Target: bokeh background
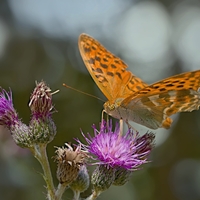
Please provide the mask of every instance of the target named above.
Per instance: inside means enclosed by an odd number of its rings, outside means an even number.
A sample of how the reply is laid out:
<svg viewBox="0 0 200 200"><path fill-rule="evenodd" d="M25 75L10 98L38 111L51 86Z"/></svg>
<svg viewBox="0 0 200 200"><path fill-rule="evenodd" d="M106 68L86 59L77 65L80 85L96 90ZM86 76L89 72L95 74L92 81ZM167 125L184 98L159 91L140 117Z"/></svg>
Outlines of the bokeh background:
<svg viewBox="0 0 200 200"><path fill-rule="evenodd" d="M29 123L30 113L28 106L29 97L35 85L35 81L44 80L54 90L60 89L59 94L53 95L55 107L58 112L53 115L58 131L54 141L47 146L53 175L55 174L56 166L51 156L54 156L55 146L63 146L65 142L73 142L73 138L81 138L80 129L84 132L92 132L91 124L98 124L101 118L102 102L69 89L62 87L63 82L75 88L105 99L91 78L82 61L77 46L78 36L84 32L99 40L106 48L121 58L128 64L131 71L149 84L172 75L187 71L200 69L200 0L160 0L155 1L129 0L89 0L85 1L77 0L62 0L58 1L52 0L1 0L0 5L0 85L6 89L12 88L15 107L24 122ZM134 172L130 182L121 187L112 187L100 196L99 199L132 200L200 200L200 111L195 111L191 113L182 113L173 117L174 121L173 126L168 130L160 129L156 131L156 146L149 158L152 162L144 166L141 170ZM26 200L45 199L45 191L44 182L40 174L41 170L40 166L27 149L19 149L13 142L9 132L1 126L0 135L0 199L4 200L19 199ZM149 130L144 127L133 124L142 134ZM72 191L66 191L64 199L72 199ZM86 198L90 193L91 188L81 196ZM57 181L55 177L55 186Z"/></svg>

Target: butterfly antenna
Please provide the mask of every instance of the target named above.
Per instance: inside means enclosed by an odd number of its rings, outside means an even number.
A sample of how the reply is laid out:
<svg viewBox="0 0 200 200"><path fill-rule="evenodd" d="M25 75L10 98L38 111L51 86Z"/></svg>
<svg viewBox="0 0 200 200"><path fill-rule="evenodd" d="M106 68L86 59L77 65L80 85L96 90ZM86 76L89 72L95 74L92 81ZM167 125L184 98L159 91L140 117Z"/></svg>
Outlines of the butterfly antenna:
<svg viewBox="0 0 200 200"><path fill-rule="evenodd" d="M82 91L74 88L70 86L65 84L64 82L63 85L65 87L73 90L83 94L97 99L103 102L106 102L100 98L97 97L88 93Z"/></svg>

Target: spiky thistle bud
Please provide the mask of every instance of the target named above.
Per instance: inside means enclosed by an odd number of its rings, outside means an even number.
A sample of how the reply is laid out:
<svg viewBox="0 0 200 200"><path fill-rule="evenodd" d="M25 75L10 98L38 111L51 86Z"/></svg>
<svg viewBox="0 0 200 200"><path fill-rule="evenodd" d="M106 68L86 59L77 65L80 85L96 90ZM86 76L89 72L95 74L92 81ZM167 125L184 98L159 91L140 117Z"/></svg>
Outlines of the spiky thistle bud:
<svg viewBox="0 0 200 200"><path fill-rule="evenodd" d="M108 189L112 184L115 178L115 169L111 167L108 165L97 165L97 166L93 173L91 178L91 182L95 191L100 194L102 192Z"/></svg>
<svg viewBox="0 0 200 200"><path fill-rule="evenodd" d="M70 188L75 192L79 192L80 193L85 191L89 186L89 175L87 169L85 165L81 165L83 166L80 166L80 168L77 178L70 184Z"/></svg>
<svg viewBox="0 0 200 200"><path fill-rule="evenodd" d="M36 86L30 98L29 106L31 110L32 117L29 125L30 129L30 134L31 140L35 143L48 143L52 141L56 133L56 127L54 122L51 117L53 108L52 101L52 95L56 92L52 93L50 88L43 81L39 83L36 83Z"/></svg>
<svg viewBox="0 0 200 200"><path fill-rule="evenodd" d="M57 178L61 184L65 184L67 185L73 182L78 176L79 171L81 167L85 162L85 160L87 156L87 154L81 150L81 148L79 145L74 151L73 149L70 145L66 143L65 146L65 147L60 148L58 147L55 153L56 153L55 160L57 163Z"/></svg>

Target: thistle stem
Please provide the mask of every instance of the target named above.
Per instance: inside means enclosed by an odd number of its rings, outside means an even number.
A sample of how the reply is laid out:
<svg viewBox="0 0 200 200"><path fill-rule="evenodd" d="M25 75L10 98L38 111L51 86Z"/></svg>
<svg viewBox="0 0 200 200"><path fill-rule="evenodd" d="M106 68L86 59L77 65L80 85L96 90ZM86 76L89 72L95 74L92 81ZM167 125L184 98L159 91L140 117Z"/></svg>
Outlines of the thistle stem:
<svg viewBox="0 0 200 200"><path fill-rule="evenodd" d="M80 194L80 192L78 191L74 191L74 196L73 200L79 200Z"/></svg>
<svg viewBox="0 0 200 200"><path fill-rule="evenodd" d="M90 196L85 200L94 200L102 193L99 191L100 192L94 191L93 192L91 195L92 196Z"/></svg>
<svg viewBox="0 0 200 200"><path fill-rule="evenodd" d="M58 187L55 194L55 200L60 200L62 196L66 189L67 185L68 184L63 184L59 183Z"/></svg>
<svg viewBox="0 0 200 200"><path fill-rule="evenodd" d="M55 190L53 182L52 176L48 159L46 151L46 144L35 144L34 147L34 149L32 149L33 154L35 157L40 163L42 167L43 171L43 177L46 183L47 189L47 199L50 200L54 200L55 198Z"/></svg>

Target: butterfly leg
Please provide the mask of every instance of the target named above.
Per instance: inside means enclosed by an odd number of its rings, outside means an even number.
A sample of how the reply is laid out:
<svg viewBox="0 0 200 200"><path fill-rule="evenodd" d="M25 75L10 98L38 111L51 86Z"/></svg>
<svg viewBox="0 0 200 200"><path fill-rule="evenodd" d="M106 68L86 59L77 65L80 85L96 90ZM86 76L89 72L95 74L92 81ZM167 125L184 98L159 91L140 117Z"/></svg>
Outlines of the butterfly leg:
<svg viewBox="0 0 200 200"><path fill-rule="evenodd" d="M123 119L120 119L120 136L124 135L123 134Z"/></svg>
<svg viewBox="0 0 200 200"><path fill-rule="evenodd" d="M106 113L104 109L102 112L101 120L103 123L104 117L104 113ZM108 122L108 114L107 116L107 124Z"/></svg>
<svg viewBox="0 0 200 200"><path fill-rule="evenodd" d="M109 126L109 117L110 116L106 115L106 122L108 128ZM104 109L102 112L101 121L102 123L104 119L104 113L106 113Z"/></svg>
<svg viewBox="0 0 200 200"><path fill-rule="evenodd" d="M137 132L139 131L132 126L130 124L127 119L126 121L125 121L128 127L128 129L131 129Z"/></svg>
<svg viewBox="0 0 200 200"><path fill-rule="evenodd" d="M101 114L101 121L103 121L103 116L105 111L103 110Z"/></svg>
<svg viewBox="0 0 200 200"><path fill-rule="evenodd" d="M120 136L124 135L123 134L123 120L121 117L120 122ZM136 132L138 132L137 129L136 129L132 126L129 124L128 120L125 121L128 127L128 129L131 129L135 131Z"/></svg>

